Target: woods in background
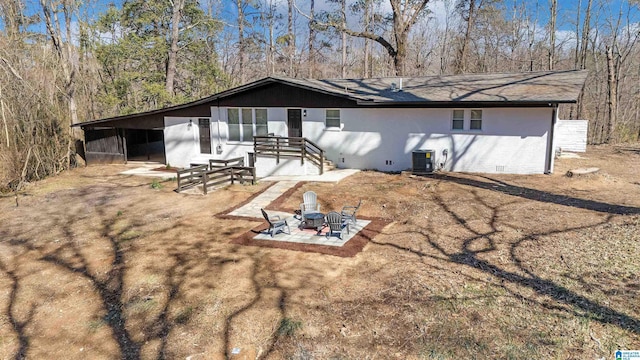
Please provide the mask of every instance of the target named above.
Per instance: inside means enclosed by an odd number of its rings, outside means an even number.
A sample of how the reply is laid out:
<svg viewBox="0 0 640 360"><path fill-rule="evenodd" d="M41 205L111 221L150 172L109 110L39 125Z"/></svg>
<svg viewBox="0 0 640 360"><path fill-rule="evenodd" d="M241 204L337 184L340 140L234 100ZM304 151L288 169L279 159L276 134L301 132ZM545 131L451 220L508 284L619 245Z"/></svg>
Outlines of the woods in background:
<svg viewBox="0 0 640 360"><path fill-rule="evenodd" d="M315 78L346 77L417 76L463 73L587 69L591 72L579 104L561 108L561 118L589 119L589 143L594 144L640 140L640 10L638 1L575 0L571 2L508 0L206 0L129 0L110 5L72 0L0 0L0 190L16 190L25 182L55 174L81 161L75 154L77 134L70 129L72 123L168 106L200 98L271 74Z"/></svg>

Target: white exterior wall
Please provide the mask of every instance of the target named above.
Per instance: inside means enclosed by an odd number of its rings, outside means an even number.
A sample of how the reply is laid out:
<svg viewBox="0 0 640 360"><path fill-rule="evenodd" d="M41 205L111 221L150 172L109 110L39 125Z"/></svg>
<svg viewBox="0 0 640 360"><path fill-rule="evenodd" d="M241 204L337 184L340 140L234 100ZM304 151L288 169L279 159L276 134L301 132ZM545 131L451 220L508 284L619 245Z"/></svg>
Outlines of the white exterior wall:
<svg viewBox="0 0 640 360"><path fill-rule="evenodd" d="M164 135L166 162L172 166L181 167L188 167L191 159L196 152L199 152L198 118L176 117L165 117L164 122ZM190 120L193 122L189 127Z"/></svg>
<svg viewBox="0 0 640 360"><path fill-rule="evenodd" d="M452 130L452 109L395 109L373 108L341 109L341 129L325 129L325 109L305 108L307 115L302 118L302 135L326 150L327 158L343 168L374 169L385 171L398 171L410 169L412 165L412 150L431 149L436 151L436 167L444 170L469 172L535 174L544 172L547 155L547 143L553 108L483 108L482 131ZM167 160L171 165L184 166L203 158L231 158L241 156L253 151L253 142L228 142L227 107L212 107L211 132L213 154L204 156L199 153L197 117L193 119L191 133L187 130L188 118L165 118L165 137ZM268 132L287 137L287 108L268 108ZM469 128L468 110L466 110L465 129ZM221 152L216 151L217 144L221 144ZM442 155L445 149L449 152L446 158Z"/></svg>
<svg viewBox="0 0 640 360"><path fill-rule="evenodd" d="M554 137L555 143L554 148L557 150L562 148L562 151L579 152L586 152L587 143L588 120L559 120L556 124Z"/></svg>
<svg viewBox="0 0 640 360"><path fill-rule="evenodd" d="M551 126L552 108L493 108L483 109L482 131L464 131L452 130L452 109L371 109L341 109L342 130L338 131L324 129L324 109L307 109L307 117L303 119L303 135L327 151L327 156L340 167L392 171L408 170L412 165L412 150L429 149L436 151L436 167L451 171L494 173L498 172L526 174L545 173L548 133ZM469 129L469 120L467 115L464 128ZM445 148L448 152L447 159L442 155Z"/></svg>

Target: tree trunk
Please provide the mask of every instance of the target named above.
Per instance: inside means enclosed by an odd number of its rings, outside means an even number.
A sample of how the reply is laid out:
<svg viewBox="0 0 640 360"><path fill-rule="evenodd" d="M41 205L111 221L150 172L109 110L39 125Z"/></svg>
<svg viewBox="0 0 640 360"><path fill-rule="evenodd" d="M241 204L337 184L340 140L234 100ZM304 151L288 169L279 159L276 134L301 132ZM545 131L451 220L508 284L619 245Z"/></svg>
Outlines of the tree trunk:
<svg viewBox="0 0 640 360"><path fill-rule="evenodd" d="M369 68L370 66L371 46L369 39L364 39L364 46L363 69L363 78L369 78L370 76ZM364 32L370 32L370 28L371 20L370 18L372 13L371 8L372 0L366 0L364 6Z"/></svg>
<svg viewBox="0 0 640 360"><path fill-rule="evenodd" d="M555 48L556 30L557 8L557 0L551 0L550 26L549 25L550 40L548 58L548 70L554 70L555 54Z"/></svg>
<svg viewBox="0 0 640 360"><path fill-rule="evenodd" d="M244 21L245 23L244 14L244 5L242 0L237 0L236 3L238 11L238 49L239 73L240 83L243 84L245 83L245 70L244 72L245 64L245 52L244 29Z"/></svg>
<svg viewBox="0 0 640 360"><path fill-rule="evenodd" d="M341 46L342 54L341 68L342 78L347 78L347 34L344 32L342 32ZM341 0L341 12L343 27L346 27L347 22L346 15L346 0Z"/></svg>
<svg viewBox="0 0 640 360"><path fill-rule="evenodd" d="M450 0L444 0L445 14L445 21L444 36L441 42L442 45L440 51L440 74L444 74L446 72L447 58L446 53L447 55L447 49L449 45L448 42L450 16L449 12L450 8Z"/></svg>
<svg viewBox="0 0 640 360"><path fill-rule="evenodd" d="M607 143L611 143L615 142L615 136L617 109L617 86L616 71L613 56L613 47L608 45L606 49L607 69L608 76L607 80L608 92L608 103L607 101L608 119L605 141Z"/></svg>
<svg viewBox="0 0 640 360"><path fill-rule="evenodd" d="M469 0L469 10L468 17L466 20L466 28L464 37L462 43L458 52L458 57L456 60L455 73L459 74L463 73L467 71L467 54L470 41L471 37L471 32L474 25L475 17L476 4L476 0Z"/></svg>
<svg viewBox="0 0 640 360"><path fill-rule="evenodd" d="M396 56L394 58L394 63L395 71L397 76L405 76L405 67L407 52L407 32L402 34L396 35L398 39L397 42Z"/></svg>
<svg viewBox="0 0 640 360"><path fill-rule="evenodd" d="M316 64L315 63L314 42L315 44L316 36L314 22L315 0L310 0L310 10L309 33L309 44L308 49L309 71L309 78L314 78L314 73Z"/></svg>
<svg viewBox="0 0 640 360"><path fill-rule="evenodd" d="M592 4L592 0L588 0L583 26L581 44L580 48L580 52L579 69L586 69L586 62L588 49L588 45L590 32L590 21Z"/></svg>
<svg viewBox="0 0 640 360"><path fill-rule="evenodd" d="M8 125L7 120L5 114L5 109L4 100L2 92L2 86L0 83L0 117L1 115L3 121L5 134L6 136L6 148L8 149L10 146L10 137L8 129Z"/></svg>
<svg viewBox="0 0 640 360"><path fill-rule="evenodd" d="M168 58L166 72L166 84L165 88L167 93L172 97L174 96L174 85L176 73L178 48L180 27L181 18L185 0L172 0L172 19L170 41L170 48L168 54Z"/></svg>
<svg viewBox="0 0 640 360"><path fill-rule="evenodd" d="M295 45L295 37L293 27L293 16L294 0L288 0L288 45L287 49L288 53L289 67L288 75L294 77L294 68L293 63L294 65Z"/></svg>
<svg viewBox="0 0 640 360"><path fill-rule="evenodd" d="M577 7L577 14L575 32L575 36L576 42L575 46L574 65L574 69L578 69L579 67L580 49L580 28L581 6L581 0L578 0Z"/></svg>
<svg viewBox="0 0 640 360"><path fill-rule="evenodd" d="M269 54L268 59L269 57L269 75L271 75L275 73L275 59L274 52L275 54L274 47L274 23L273 18L270 19L269 28Z"/></svg>

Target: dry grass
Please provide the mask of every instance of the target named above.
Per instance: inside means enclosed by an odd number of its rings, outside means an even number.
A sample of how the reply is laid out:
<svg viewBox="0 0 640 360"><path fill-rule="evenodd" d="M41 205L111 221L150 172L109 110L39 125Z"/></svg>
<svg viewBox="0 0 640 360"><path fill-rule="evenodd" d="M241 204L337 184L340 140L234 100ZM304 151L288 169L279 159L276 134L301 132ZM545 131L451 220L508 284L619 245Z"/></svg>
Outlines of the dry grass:
<svg viewBox="0 0 640 360"><path fill-rule="evenodd" d="M220 218L213 216L244 202L269 184L227 187L205 197L174 194L171 181L159 190L151 189L149 179L115 176L120 167L88 167L31 185L16 209L13 197L0 198L0 358L158 358L225 359L235 347L242 350L235 358L342 359L556 358L560 359L611 358L614 348L640 349L640 152L634 148L592 148L585 159L559 160L556 174L551 176L491 176L448 174L432 178L412 178L366 171L335 184L306 183L283 201L282 208L295 208L305 190L317 191L324 209L339 209L342 205L364 199L361 215L392 220L355 258L345 258L286 250L235 245L230 242L261 223L255 221ZM569 179L561 175L569 168L595 165L603 169L597 174Z"/></svg>

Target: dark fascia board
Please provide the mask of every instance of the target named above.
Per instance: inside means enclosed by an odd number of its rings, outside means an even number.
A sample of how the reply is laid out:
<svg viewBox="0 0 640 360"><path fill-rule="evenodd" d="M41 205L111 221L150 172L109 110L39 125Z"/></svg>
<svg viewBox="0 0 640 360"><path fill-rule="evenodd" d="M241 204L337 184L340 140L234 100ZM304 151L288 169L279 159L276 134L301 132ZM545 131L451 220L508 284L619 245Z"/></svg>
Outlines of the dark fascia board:
<svg viewBox="0 0 640 360"><path fill-rule="evenodd" d="M371 101L358 101L357 104L363 107L387 107L418 108L495 108L518 107L552 107L559 104L574 104L578 102L574 100L561 101L555 100L550 100L548 101L448 101L444 102L436 101L415 101L403 102L391 101L387 102Z"/></svg>
<svg viewBox="0 0 640 360"><path fill-rule="evenodd" d="M209 97L191 102L160 109L152 110L144 112L117 116L115 117L106 118L83 122L71 125L71 127L82 127L102 123L111 121L115 121L127 119L132 119L151 115L155 115L186 108L193 106L201 105L211 101Z"/></svg>

